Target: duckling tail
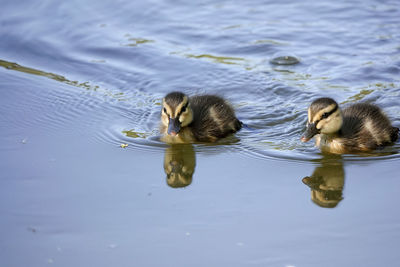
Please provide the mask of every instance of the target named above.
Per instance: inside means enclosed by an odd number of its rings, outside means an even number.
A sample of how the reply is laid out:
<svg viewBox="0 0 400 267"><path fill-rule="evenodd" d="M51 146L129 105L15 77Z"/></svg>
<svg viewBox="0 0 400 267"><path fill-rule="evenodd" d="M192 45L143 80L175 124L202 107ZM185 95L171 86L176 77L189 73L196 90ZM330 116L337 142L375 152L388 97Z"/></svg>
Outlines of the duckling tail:
<svg viewBox="0 0 400 267"><path fill-rule="evenodd" d="M397 141L397 140L399 136L399 128L395 127L392 127L392 131L390 137L391 137L391 141L393 142Z"/></svg>
<svg viewBox="0 0 400 267"><path fill-rule="evenodd" d="M241 123L241 121L237 119L235 125L236 131L239 131L243 126L244 125L242 121Z"/></svg>

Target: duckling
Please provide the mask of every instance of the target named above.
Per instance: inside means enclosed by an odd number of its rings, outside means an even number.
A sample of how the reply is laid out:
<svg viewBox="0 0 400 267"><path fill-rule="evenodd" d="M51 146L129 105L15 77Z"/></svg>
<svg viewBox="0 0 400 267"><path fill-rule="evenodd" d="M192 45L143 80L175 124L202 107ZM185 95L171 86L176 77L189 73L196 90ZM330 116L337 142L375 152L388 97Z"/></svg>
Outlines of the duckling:
<svg viewBox="0 0 400 267"><path fill-rule="evenodd" d="M166 95L163 100L161 115L161 123L160 132L164 135L163 140L170 143L183 143L199 141L200 142L214 142L221 138L225 137L240 130L243 123L236 118L234 110L228 102L219 96L211 95L202 95L190 97L180 92L173 92Z"/></svg>
<svg viewBox="0 0 400 267"><path fill-rule="evenodd" d="M346 153L368 152L392 143L398 139L399 129L392 126L390 121L380 108L374 105L365 103L358 103L350 106L341 111L336 101L330 98L319 98L312 102L308 110L308 119L306 131L301 138L301 142L307 142L315 135L316 145L323 151L339 154Z"/></svg>

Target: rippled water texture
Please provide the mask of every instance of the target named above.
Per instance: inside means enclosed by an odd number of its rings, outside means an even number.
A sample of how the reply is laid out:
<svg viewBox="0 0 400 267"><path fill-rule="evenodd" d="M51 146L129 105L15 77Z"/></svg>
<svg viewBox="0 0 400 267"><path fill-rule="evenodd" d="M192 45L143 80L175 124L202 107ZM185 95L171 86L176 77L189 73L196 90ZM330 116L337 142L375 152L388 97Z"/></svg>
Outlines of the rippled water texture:
<svg viewBox="0 0 400 267"><path fill-rule="evenodd" d="M396 250L400 236L400 218L397 213L399 188L398 174L400 143L371 154L334 156L321 154L311 143L300 143L300 137L305 128L308 106L313 99L324 96L333 97L343 106L362 101L378 104L383 109L396 127L400 126L400 11L397 1L190 1L2 1L0 21L0 156L1 160L0 195L0 266L42 266L48 264L63 266L171 266L394 266L398 263ZM214 144L194 144L170 146L159 141L158 127L162 96L177 89L190 95L209 93L221 95L231 102L245 127L235 135Z"/></svg>

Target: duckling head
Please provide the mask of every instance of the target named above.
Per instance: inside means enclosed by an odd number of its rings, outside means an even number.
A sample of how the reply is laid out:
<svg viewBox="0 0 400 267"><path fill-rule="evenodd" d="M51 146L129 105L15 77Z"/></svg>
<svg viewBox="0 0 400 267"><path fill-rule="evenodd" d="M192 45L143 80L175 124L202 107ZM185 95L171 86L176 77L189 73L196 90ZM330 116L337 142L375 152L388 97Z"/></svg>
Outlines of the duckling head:
<svg viewBox="0 0 400 267"><path fill-rule="evenodd" d="M163 100L163 104L161 116L162 123L167 127L167 132L169 135L176 136L180 132L181 128L186 126L190 124L193 120L193 112L190 106L189 99L186 95L180 92L173 92L166 95Z"/></svg>
<svg viewBox="0 0 400 267"><path fill-rule="evenodd" d="M312 102L308 110L308 120L306 130L301 139L302 142L306 142L310 140L314 136L318 134L333 134L339 131L343 123L343 118L337 102L330 98L319 98Z"/></svg>

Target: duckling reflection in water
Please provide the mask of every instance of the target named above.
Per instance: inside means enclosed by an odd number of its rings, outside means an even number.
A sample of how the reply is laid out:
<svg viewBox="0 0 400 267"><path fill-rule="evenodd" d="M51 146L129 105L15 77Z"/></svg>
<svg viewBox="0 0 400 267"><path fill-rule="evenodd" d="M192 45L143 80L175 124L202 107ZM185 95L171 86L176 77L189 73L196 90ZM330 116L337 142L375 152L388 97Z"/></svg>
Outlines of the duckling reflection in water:
<svg viewBox="0 0 400 267"><path fill-rule="evenodd" d="M342 111L339 107L336 101L330 98L320 98L312 102L308 110L308 118L307 127L305 132L301 139L305 143L315 136L316 146L323 151L340 154L343 153L354 153L371 151L393 143L398 139L399 129L392 126L390 121L380 108L372 104L362 103L354 104L346 108Z"/></svg>
<svg viewBox="0 0 400 267"><path fill-rule="evenodd" d="M221 138L225 137L240 130L243 124L236 118L234 110L228 102L219 96L211 95L202 95L190 97L180 92L173 92L166 95L162 102L161 123L160 132L165 135L161 139L166 142L171 143L183 143L199 141L200 142L214 142Z"/></svg>
<svg viewBox="0 0 400 267"><path fill-rule="evenodd" d="M314 203L321 207L328 208L333 208L337 206L339 202L343 199L342 194L343 189L344 185L344 171L342 162L339 160L332 162L325 160L321 164L321 166L316 167L316 168L311 176L304 177L302 180L304 184L308 185L311 189L311 198Z"/></svg>
<svg viewBox="0 0 400 267"><path fill-rule="evenodd" d="M190 144L174 144L167 148L165 152L164 163L164 170L167 175L167 183L169 186L174 188L185 187L191 184L193 174L195 170L196 161L195 158L195 152L193 146Z"/></svg>

